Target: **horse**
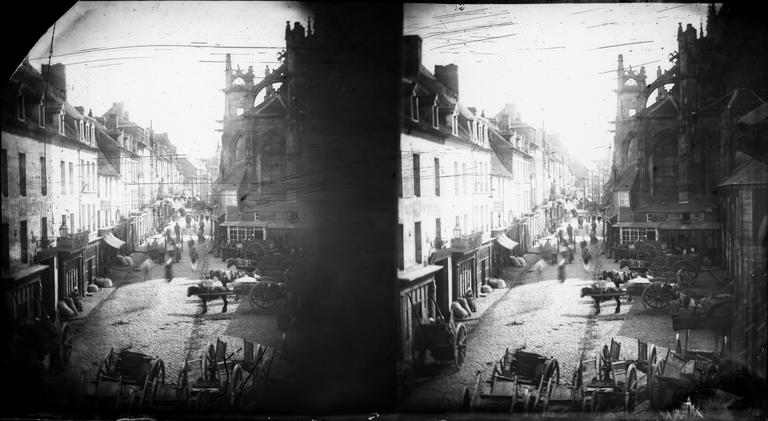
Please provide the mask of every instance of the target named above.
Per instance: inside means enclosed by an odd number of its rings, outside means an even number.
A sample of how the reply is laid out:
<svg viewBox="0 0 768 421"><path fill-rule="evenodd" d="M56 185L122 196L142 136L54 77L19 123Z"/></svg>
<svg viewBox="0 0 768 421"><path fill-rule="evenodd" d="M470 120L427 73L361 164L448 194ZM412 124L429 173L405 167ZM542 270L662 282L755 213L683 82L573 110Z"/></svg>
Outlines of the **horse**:
<svg viewBox="0 0 768 421"><path fill-rule="evenodd" d="M187 288L187 298L195 294L201 301L203 310L201 314L207 314L207 302L219 298L223 300L223 306L222 313L227 313L227 303L228 305L227 297L230 291L226 288L222 286L205 287L202 285L194 285Z"/></svg>
<svg viewBox="0 0 768 421"><path fill-rule="evenodd" d="M594 301L596 310L595 315L600 314L600 302L610 300L608 299L615 298L616 304L615 313L619 313L621 306L620 296L621 290L617 287L607 286L609 287L603 287L596 283L589 287L583 287L581 290L581 297L590 296Z"/></svg>

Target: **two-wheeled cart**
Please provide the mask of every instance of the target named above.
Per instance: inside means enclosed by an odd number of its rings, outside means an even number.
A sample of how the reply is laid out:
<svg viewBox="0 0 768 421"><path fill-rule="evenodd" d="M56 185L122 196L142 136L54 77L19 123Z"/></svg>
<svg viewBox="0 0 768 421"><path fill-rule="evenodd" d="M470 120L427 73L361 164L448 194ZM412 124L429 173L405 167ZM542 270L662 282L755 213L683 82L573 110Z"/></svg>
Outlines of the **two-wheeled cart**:
<svg viewBox="0 0 768 421"><path fill-rule="evenodd" d="M467 344L467 329L462 322L455 323L452 312L447 321L442 315L437 304L433 302L437 314L433 321L425 320L423 321L409 293L408 297L414 316L418 323L414 338L416 357L414 361L417 365L423 367L426 363L427 350L436 362L452 362L457 369L461 366L466 356Z"/></svg>
<svg viewBox="0 0 768 421"><path fill-rule="evenodd" d="M162 359L154 357L125 348L117 352L113 348L104 359L97 372L94 387L94 397L109 397L115 400L114 408L119 408L124 405L128 407L151 407L160 388L165 382L165 367Z"/></svg>

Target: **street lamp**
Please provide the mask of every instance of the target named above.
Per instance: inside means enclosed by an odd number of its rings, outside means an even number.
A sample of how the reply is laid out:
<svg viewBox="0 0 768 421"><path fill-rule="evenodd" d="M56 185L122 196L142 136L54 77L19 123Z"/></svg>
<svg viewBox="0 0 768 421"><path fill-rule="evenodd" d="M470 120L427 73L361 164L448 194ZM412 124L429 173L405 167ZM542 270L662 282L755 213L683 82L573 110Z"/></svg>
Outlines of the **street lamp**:
<svg viewBox="0 0 768 421"><path fill-rule="evenodd" d="M461 228L458 223L457 223L453 231L454 237L455 238L460 238L461 236Z"/></svg>
<svg viewBox="0 0 768 421"><path fill-rule="evenodd" d="M68 228L66 224L66 219L63 219L62 221L62 225L60 226L59 231L60 237L62 237L63 238L68 236Z"/></svg>

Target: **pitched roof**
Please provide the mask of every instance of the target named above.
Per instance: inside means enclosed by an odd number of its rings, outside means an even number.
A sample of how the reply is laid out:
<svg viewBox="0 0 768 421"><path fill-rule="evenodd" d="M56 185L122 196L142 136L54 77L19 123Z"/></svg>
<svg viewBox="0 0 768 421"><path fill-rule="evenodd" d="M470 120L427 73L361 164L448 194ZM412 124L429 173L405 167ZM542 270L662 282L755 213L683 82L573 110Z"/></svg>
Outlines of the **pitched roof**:
<svg viewBox="0 0 768 421"><path fill-rule="evenodd" d="M735 169L718 184L717 187L726 187L736 185L756 185L754 184L764 185L768 184L768 166L765 162L752 158L749 161Z"/></svg>
<svg viewBox="0 0 768 421"><path fill-rule="evenodd" d="M497 176L513 178L512 172L502 163L495 150L491 155L491 176Z"/></svg>
<svg viewBox="0 0 768 421"><path fill-rule="evenodd" d="M748 125L754 125L768 121L768 103L764 103L757 107L742 117L738 122Z"/></svg>
<svg viewBox="0 0 768 421"><path fill-rule="evenodd" d="M628 190L632 190L639 172L639 163L635 163L630 165L621 172L615 185L614 190L619 190L623 191Z"/></svg>
<svg viewBox="0 0 768 421"><path fill-rule="evenodd" d="M765 102L751 89L735 89L726 95L703 107L698 113L708 113L726 110L735 111L739 110L742 111L754 109Z"/></svg>

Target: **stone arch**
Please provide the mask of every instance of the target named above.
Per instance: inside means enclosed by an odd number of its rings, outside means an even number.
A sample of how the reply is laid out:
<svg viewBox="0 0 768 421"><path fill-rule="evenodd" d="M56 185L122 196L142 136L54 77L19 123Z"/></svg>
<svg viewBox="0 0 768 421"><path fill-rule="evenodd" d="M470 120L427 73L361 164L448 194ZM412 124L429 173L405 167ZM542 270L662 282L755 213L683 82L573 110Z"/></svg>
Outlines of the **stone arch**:
<svg viewBox="0 0 768 421"><path fill-rule="evenodd" d="M676 191L676 186L678 174L678 157L677 134L674 130L668 129L663 129L658 131L652 136L648 146L648 170L651 192L651 194L670 195L674 195Z"/></svg>

